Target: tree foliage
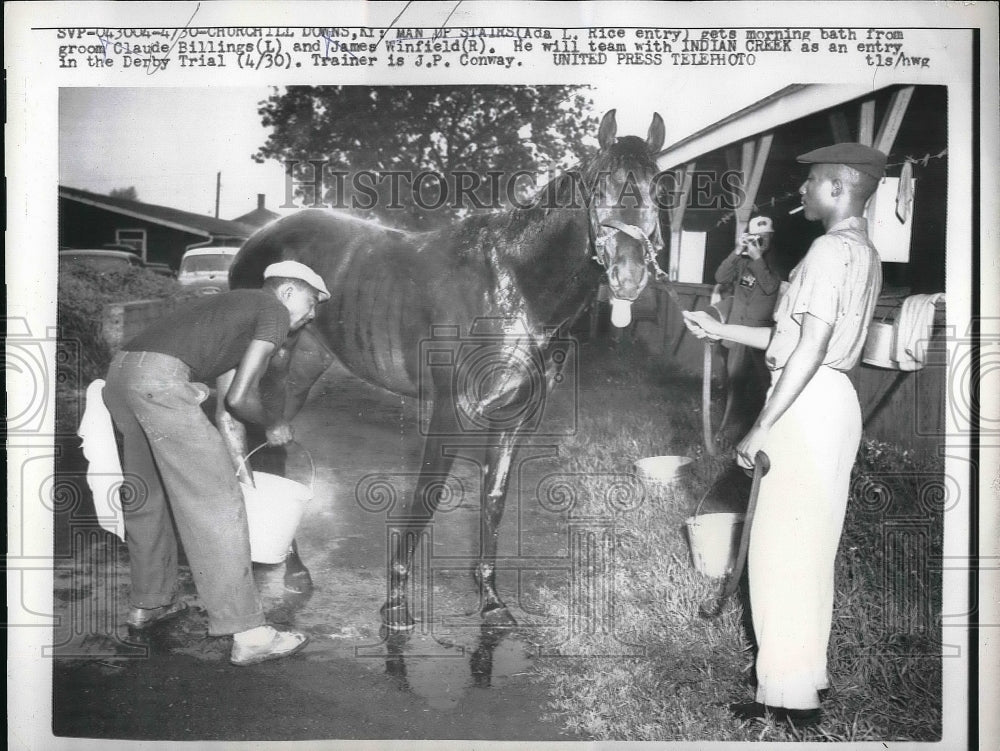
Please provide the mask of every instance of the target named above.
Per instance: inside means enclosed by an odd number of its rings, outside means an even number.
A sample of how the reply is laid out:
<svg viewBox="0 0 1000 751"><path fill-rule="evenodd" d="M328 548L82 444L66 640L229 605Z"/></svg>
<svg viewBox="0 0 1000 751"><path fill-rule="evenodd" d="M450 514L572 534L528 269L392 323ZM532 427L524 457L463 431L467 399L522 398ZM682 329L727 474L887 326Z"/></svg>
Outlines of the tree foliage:
<svg viewBox="0 0 1000 751"><path fill-rule="evenodd" d="M118 198L136 201L138 200L138 194L135 186L129 186L124 188L118 188L112 189L109 193L109 197Z"/></svg>
<svg viewBox="0 0 1000 751"><path fill-rule="evenodd" d="M531 176L567 166L588 156L598 124L585 88L568 86L415 86L411 87L291 86L261 102L258 111L271 134L253 158L260 163L270 158L299 165L291 172L297 183L297 195L307 206L317 203L310 187L315 178L310 161L326 161L327 176L322 183L325 193L320 203L353 208L393 225L415 228L433 226L468 211L470 207L448 200L439 208L428 208L434 199L419 200L425 190L440 190L434 179L418 185L421 195L411 192L412 177L424 171L447 180L454 198L454 176L459 172L473 173L483 184L477 194L494 200L497 191L485 188L490 173L502 172L505 179L523 170L524 183ZM378 172L375 205L365 206L353 177L364 171ZM396 179L396 201L393 209L392 180L378 179L390 172L404 172L404 177ZM340 187L330 173L347 173Z"/></svg>

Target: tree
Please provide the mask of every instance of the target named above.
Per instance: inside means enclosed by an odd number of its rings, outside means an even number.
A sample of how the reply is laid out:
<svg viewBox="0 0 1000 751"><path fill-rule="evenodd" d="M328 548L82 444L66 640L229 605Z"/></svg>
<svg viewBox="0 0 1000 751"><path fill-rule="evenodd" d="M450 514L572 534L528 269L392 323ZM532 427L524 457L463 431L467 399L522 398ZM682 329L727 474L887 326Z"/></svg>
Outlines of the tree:
<svg viewBox="0 0 1000 751"><path fill-rule="evenodd" d="M109 193L109 197L138 201L138 196L137 189L133 186L128 186L130 187L112 189Z"/></svg>
<svg viewBox="0 0 1000 751"><path fill-rule="evenodd" d="M253 157L258 163L273 158L285 164L296 186L299 205L324 205L347 208L398 227L423 228L435 226L476 208L502 206L511 196L511 186L524 189L539 174L568 166L588 156L598 124L584 86L415 86L411 87L291 86L261 102L258 111L271 134ZM322 197L314 196L315 166L306 162L323 162Z"/></svg>

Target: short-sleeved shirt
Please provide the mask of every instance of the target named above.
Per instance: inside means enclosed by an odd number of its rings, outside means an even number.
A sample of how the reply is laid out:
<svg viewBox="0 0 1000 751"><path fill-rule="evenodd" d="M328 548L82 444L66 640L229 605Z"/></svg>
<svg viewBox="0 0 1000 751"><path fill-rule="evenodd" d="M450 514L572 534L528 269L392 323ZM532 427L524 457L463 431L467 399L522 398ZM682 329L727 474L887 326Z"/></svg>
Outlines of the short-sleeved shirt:
<svg viewBox="0 0 1000 751"><path fill-rule="evenodd" d="M197 381L209 381L230 370L236 368L253 339L271 342L278 349L286 339L290 326L289 312L273 293L264 290L240 289L197 299L151 325L123 345L122 350L158 352L178 358L192 369L192 378Z"/></svg>
<svg viewBox="0 0 1000 751"><path fill-rule="evenodd" d="M840 371L852 369L859 360L882 285L881 261L867 234L867 221L859 217L850 217L838 223L814 241L806 255L791 273L789 286L779 297L774 313L775 327L766 355L767 366L772 370L784 367L799 341L803 317L807 312L832 326L832 334L823 364Z"/></svg>

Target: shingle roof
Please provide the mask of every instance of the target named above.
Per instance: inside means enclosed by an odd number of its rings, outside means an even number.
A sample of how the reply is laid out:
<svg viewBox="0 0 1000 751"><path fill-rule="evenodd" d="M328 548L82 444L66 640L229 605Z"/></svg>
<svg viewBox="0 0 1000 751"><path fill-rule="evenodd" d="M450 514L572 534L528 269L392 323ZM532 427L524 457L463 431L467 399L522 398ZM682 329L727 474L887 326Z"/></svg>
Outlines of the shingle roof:
<svg viewBox="0 0 1000 751"><path fill-rule="evenodd" d="M118 213L139 218L197 234L215 237L229 237L248 238L257 228L237 221L225 220L167 207L127 199L108 196L66 186L59 186L58 192L59 197L77 201Z"/></svg>
<svg viewBox="0 0 1000 751"><path fill-rule="evenodd" d="M252 211L237 217L232 221L250 225L254 227L260 227L280 217L280 214L265 208L257 208Z"/></svg>

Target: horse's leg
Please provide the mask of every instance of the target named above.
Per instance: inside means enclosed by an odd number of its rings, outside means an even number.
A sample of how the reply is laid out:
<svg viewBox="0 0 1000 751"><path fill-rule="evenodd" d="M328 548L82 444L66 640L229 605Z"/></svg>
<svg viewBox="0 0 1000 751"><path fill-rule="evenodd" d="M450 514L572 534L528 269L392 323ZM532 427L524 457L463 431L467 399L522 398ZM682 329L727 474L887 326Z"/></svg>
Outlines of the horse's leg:
<svg viewBox="0 0 1000 751"><path fill-rule="evenodd" d="M483 483L481 510L481 548L479 561L474 571L475 578L480 588L480 613L486 624L494 626L516 626L516 621L496 591L496 576L495 565L498 545L499 533L516 445L517 431L502 432L498 443L488 448Z"/></svg>
<svg viewBox="0 0 1000 751"><path fill-rule="evenodd" d="M454 458L452 453L443 451L448 436L454 436L457 429L454 414L454 407L447 396L435 399L426 440L424 444L421 468L414 492L402 512L401 523L395 533L395 539L391 549L388 567L388 597L380 612L383 625L391 632L407 631L413 628L415 624L408 606L407 588L413 569L416 547L424 530L433 517L441 497L431 487L450 471Z"/></svg>

